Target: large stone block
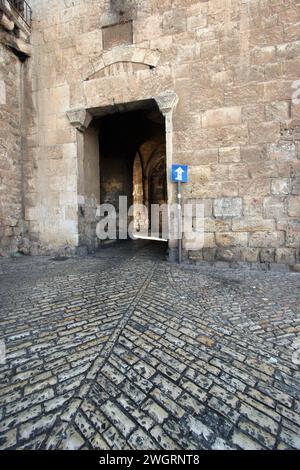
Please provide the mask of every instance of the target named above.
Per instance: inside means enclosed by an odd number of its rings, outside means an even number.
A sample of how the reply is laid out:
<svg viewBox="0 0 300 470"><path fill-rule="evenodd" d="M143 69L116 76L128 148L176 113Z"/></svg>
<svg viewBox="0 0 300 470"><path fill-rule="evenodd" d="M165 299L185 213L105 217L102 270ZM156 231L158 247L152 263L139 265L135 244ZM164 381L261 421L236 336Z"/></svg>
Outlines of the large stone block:
<svg viewBox="0 0 300 470"><path fill-rule="evenodd" d="M283 246L285 241L284 232L280 231L275 231L271 232L257 232L250 234L249 239L249 246L251 247L264 248L275 248Z"/></svg>
<svg viewBox="0 0 300 470"><path fill-rule="evenodd" d="M296 157L296 147L294 143L284 142L281 142L277 143L273 143L268 145L267 148L267 153L268 157L272 160L281 161L285 161L294 160Z"/></svg>
<svg viewBox="0 0 300 470"><path fill-rule="evenodd" d="M258 46L251 49L250 55L251 63L258 65L261 65L268 64L275 61L276 59L276 50L274 46L258 47Z"/></svg>
<svg viewBox="0 0 300 470"><path fill-rule="evenodd" d="M244 232L236 233L230 232L224 233L216 233L216 245L220 247L242 246L247 246L248 236L248 234Z"/></svg>
<svg viewBox="0 0 300 470"><path fill-rule="evenodd" d="M277 248L276 251L275 261L278 263L285 264L292 264L296 262L296 250L291 248Z"/></svg>
<svg viewBox="0 0 300 470"><path fill-rule="evenodd" d="M240 152L240 147L225 147L219 149L219 159L220 163L233 163L240 162L240 157L241 159Z"/></svg>
<svg viewBox="0 0 300 470"><path fill-rule="evenodd" d="M210 233L206 232L204 234L204 248L214 248L216 245L214 233Z"/></svg>
<svg viewBox="0 0 300 470"><path fill-rule="evenodd" d="M300 217L300 196L291 196L288 200L288 215L291 217Z"/></svg>
<svg viewBox="0 0 300 470"><path fill-rule="evenodd" d="M244 196L249 197L247 196L252 195L252 197L260 197L265 196L270 194L270 179L268 178L262 178L256 179L251 178L247 179L246 179L238 181L237 183L239 194L240 196Z"/></svg>
<svg viewBox="0 0 300 470"><path fill-rule="evenodd" d="M285 216L286 212L286 206L285 197L279 196L269 196L264 198L263 203L263 213L264 217L269 218L280 219Z"/></svg>
<svg viewBox="0 0 300 470"><path fill-rule="evenodd" d="M260 250L256 248L243 247L243 248L241 251L241 261L243 261L249 263L256 263L260 260L259 259Z"/></svg>
<svg viewBox="0 0 300 470"><path fill-rule="evenodd" d="M260 162L265 160L266 158L266 153L265 146L261 144L261 145L242 146L241 149L241 160L247 162Z"/></svg>
<svg viewBox="0 0 300 470"><path fill-rule="evenodd" d="M187 18L187 29L188 31L192 30L196 30L204 28L207 26L207 15L203 14L198 14L200 15L191 16Z"/></svg>
<svg viewBox="0 0 300 470"><path fill-rule="evenodd" d="M206 217L204 221L205 231L206 232L227 232L231 231L231 228L232 224L231 219L227 219L225 220L221 219L217 219L209 217Z"/></svg>
<svg viewBox="0 0 300 470"><path fill-rule="evenodd" d="M229 179L232 181L236 181L244 179L249 179L249 174L248 167L247 165L243 163L239 164L238 163L234 163L229 165Z"/></svg>
<svg viewBox="0 0 300 470"><path fill-rule="evenodd" d="M5 82L4 80L0 80L0 105L5 105L6 103L6 87Z"/></svg>
<svg viewBox="0 0 300 470"><path fill-rule="evenodd" d="M244 206L244 210L243 212L245 217L251 218L252 217L262 219L262 203L263 199L260 197L253 197L249 196L251 197L245 197L243 198Z"/></svg>
<svg viewBox="0 0 300 470"><path fill-rule="evenodd" d="M276 179L272 180L271 185L271 191L273 195L286 195L290 194L291 190L291 182L290 178L285 178L283 179Z"/></svg>
<svg viewBox="0 0 300 470"><path fill-rule="evenodd" d="M267 161L265 162L255 163L251 163L248 165L249 173L250 177L256 180L259 178L276 178L278 175L278 167L276 163L276 162L271 161Z"/></svg>
<svg viewBox="0 0 300 470"><path fill-rule="evenodd" d="M207 148L209 149L198 150L191 152L190 159L188 163L193 164L191 163L202 165L213 164L218 162L218 149L216 148Z"/></svg>
<svg viewBox="0 0 300 470"><path fill-rule="evenodd" d="M241 216L243 207L242 200L241 198L219 198L221 199L216 199L214 202L214 213L215 217L237 217Z"/></svg>
<svg viewBox="0 0 300 470"><path fill-rule="evenodd" d="M294 230L291 228L290 227L287 231L286 236L286 246L289 247L293 247L299 249L300 243L300 231L296 230Z"/></svg>
<svg viewBox="0 0 300 470"><path fill-rule="evenodd" d="M265 120L265 112L264 105L262 104L250 104L248 105L244 105L242 108L242 122L245 123L256 122L261 122Z"/></svg>
<svg viewBox="0 0 300 470"><path fill-rule="evenodd" d="M248 126L244 124L239 125L229 125L224 127L212 128L207 128L207 145L212 147L219 146L223 147L226 146L231 146L244 145L248 144Z"/></svg>
<svg viewBox="0 0 300 470"><path fill-rule="evenodd" d="M189 167L189 181L194 182L192 181L204 182L209 181L211 174L211 170L209 166L205 165L200 165L194 166L194 165Z"/></svg>
<svg viewBox="0 0 300 470"><path fill-rule="evenodd" d="M290 103L287 101L280 101L272 103L266 104L265 111L266 115L266 119L269 121L280 121L278 122L284 121L290 118Z"/></svg>
<svg viewBox="0 0 300 470"><path fill-rule="evenodd" d="M185 11L183 9L175 8L173 9L168 11L163 14L162 21L162 29L168 34L175 34L180 33L186 30L187 28L187 20L185 15Z"/></svg>
<svg viewBox="0 0 300 470"><path fill-rule="evenodd" d="M260 261L264 263L271 263L275 261L275 251L277 251L273 248L263 248L260 252Z"/></svg>
<svg viewBox="0 0 300 470"><path fill-rule="evenodd" d="M222 197L237 197L238 195L238 188L234 185L233 185L231 181L221 181L219 184L219 190L217 196Z"/></svg>
<svg viewBox="0 0 300 470"><path fill-rule="evenodd" d="M280 127L279 123L273 122L266 122L259 125L249 125L249 143L252 144L266 143L270 143L278 141L280 134Z"/></svg>
<svg viewBox="0 0 300 470"><path fill-rule="evenodd" d="M218 261L222 261L231 262L239 261L241 257L241 249L235 247L229 248L223 248L219 247L216 252L216 258Z"/></svg>
<svg viewBox="0 0 300 470"><path fill-rule="evenodd" d="M294 195L300 195L300 177L299 177L292 179L292 188L291 193Z"/></svg>
<svg viewBox="0 0 300 470"><path fill-rule="evenodd" d="M241 108L237 106L234 107L229 107L213 109L207 111L203 114L202 119L202 125L204 128L211 127L223 127L228 125L241 124Z"/></svg>
<svg viewBox="0 0 300 470"><path fill-rule="evenodd" d="M266 219L255 217L249 218L234 219L232 222L232 230L235 232L269 232L275 229L275 221L272 219Z"/></svg>

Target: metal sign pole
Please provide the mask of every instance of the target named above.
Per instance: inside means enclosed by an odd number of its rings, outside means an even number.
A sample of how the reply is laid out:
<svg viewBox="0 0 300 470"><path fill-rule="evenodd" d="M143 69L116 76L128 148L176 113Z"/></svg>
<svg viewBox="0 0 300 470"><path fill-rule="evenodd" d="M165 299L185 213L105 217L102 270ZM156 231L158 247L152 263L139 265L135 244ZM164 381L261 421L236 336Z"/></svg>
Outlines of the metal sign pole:
<svg viewBox="0 0 300 470"><path fill-rule="evenodd" d="M179 237L178 242L178 263L181 264L182 260L182 190L181 181L177 181L177 187L178 207L178 233Z"/></svg>
<svg viewBox="0 0 300 470"><path fill-rule="evenodd" d="M172 181L177 183L177 205L178 211L177 209L178 215L178 263L180 264L182 261L182 237L183 233L182 212L182 183L188 183L188 166L184 165L172 164Z"/></svg>

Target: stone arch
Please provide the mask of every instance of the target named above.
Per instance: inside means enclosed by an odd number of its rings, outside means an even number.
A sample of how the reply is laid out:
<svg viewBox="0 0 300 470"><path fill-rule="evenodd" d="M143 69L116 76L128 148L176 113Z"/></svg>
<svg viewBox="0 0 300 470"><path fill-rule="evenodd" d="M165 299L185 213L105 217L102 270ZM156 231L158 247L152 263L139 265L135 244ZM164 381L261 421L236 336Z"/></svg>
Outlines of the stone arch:
<svg viewBox="0 0 300 470"><path fill-rule="evenodd" d="M147 49L130 46L120 46L103 53L101 57L94 60L92 64L94 72L85 77L84 81L92 80L106 76L113 76L122 73L131 73L139 70L155 68L158 64L160 57L160 52L156 50Z"/></svg>
<svg viewBox="0 0 300 470"><path fill-rule="evenodd" d="M149 177L154 168L161 160L165 158L165 144L163 143L156 147L155 149L152 153L149 160L146 165L145 170L145 177Z"/></svg>

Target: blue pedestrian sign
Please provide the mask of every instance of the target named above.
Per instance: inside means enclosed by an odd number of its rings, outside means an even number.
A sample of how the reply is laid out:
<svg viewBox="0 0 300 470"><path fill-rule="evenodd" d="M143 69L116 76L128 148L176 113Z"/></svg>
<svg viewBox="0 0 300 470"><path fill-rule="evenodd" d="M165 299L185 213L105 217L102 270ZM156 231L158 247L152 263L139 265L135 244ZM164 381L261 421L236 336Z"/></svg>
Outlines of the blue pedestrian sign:
<svg viewBox="0 0 300 470"><path fill-rule="evenodd" d="M172 181L175 182L187 183L188 181L188 166L186 165L174 165L176 164L172 165Z"/></svg>

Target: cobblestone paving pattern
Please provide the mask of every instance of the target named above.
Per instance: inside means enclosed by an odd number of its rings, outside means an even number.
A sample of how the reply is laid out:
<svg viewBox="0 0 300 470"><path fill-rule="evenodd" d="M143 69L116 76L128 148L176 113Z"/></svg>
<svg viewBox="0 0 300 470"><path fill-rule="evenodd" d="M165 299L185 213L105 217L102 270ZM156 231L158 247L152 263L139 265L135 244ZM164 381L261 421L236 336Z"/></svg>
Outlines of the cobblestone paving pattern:
<svg viewBox="0 0 300 470"><path fill-rule="evenodd" d="M0 337L6 344L6 361L0 364L0 449L279 449L300 448L300 424L299 369L297 351L300 347L299 336L300 275L296 273L268 273L257 271L171 265L165 261L158 244L155 252L145 243L133 248L127 244L104 249L95 255L82 258L71 258L61 262L48 258L0 259Z"/></svg>

